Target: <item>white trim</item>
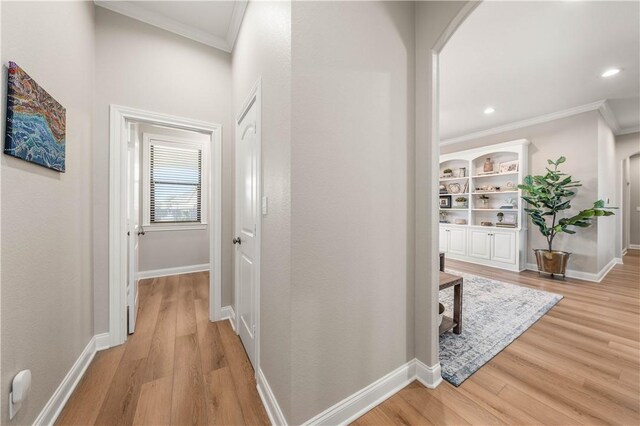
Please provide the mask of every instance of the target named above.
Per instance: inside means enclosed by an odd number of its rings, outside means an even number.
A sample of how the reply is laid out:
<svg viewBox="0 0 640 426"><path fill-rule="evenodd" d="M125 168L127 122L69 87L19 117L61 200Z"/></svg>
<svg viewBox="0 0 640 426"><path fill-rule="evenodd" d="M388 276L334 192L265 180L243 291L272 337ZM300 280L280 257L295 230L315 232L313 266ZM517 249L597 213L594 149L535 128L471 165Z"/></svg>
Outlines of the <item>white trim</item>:
<svg viewBox="0 0 640 426"><path fill-rule="evenodd" d="M127 275L126 266L127 244L127 168L127 120L168 126L181 129L202 131L211 135L210 178L212 194L209 198L210 229L210 262L213 272L210 276L210 290L209 317L213 322L221 317L221 187L222 174L221 145L222 129L220 125L197 120L146 111L110 104L109 211L109 334L111 340L110 346L116 346L123 343L127 339L126 326L126 290Z"/></svg>
<svg viewBox="0 0 640 426"><path fill-rule="evenodd" d="M36 419L33 424L38 426L45 425L53 425L63 408L93 359L96 352L96 344L97 336L93 336L84 349L44 407Z"/></svg>
<svg viewBox="0 0 640 426"><path fill-rule="evenodd" d="M195 265L191 265L176 267L144 271L139 271L137 275L137 280L168 276L192 273L206 271L210 270L210 264L197 264Z"/></svg>
<svg viewBox="0 0 640 426"><path fill-rule="evenodd" d="M95 347L96 351L99 351L107 349L110 347L110 338L109 333L102 333L94 336L95 338Z"/></svg>
<svg viewBox="0 0 640 426"><path fill-rule="evenodd" d="M415 366L415 371L416 379L422 383L426 387L430 389L435 389L442 381L441 371L441 367L440 363L434 366L428 366L419 360L414 358L413 362Z"/></svg>
<svg viewBox="0 0 640 426"><path fill-rule="evenodd" d="M229 320L234 331L236 330L235 322L236 318L235 313L233 306L229 305L222 307L221 314L221 320Z"/></svg>
<svg viewBox="0 0 640 426"><path fill-rule="evenodd" d="M618 264L622 264L622 260L619 258L614 258L597 273L591 273L580 271L568 269L566 271L566 277L578 279L586 281L594 282L598 283L602 281L613 267ZM538 271L537 264L531 263L526 263L526 269L536 272Z"/></svg>
<svg viewBox="0 0 640 426"><path fill-rule="evenodd" d="M440 364L430 367L416 359L412 359L364 388L351 395L302 424L306 426L317 425L342 425L349 424L393 395L415 380L419 381L428 388L433 389L442 382ZM272 402L263 399L265 406L270 405L278 407L275 397ZM285 424L276 422L270 417L271 421L275 424Z"/></svg>
<svg viewBox="0 0 640 426"><path fill-rule="evenodd" d="M263 370L258 370L256 377L257 387L258 392L272 425L277 426L286 426L287 422L267 381L262 371Z"/></svg>
<svg viewBox="0 0 640 426"><path fill-rule="evenodd" d="M616 132L616 136L619 136L634 133L640 132L640 125L637 126L626 128L621 129L617 134Z"/></svg>
<svg viewBox="0 0 640 426"><path fill-rule="evenodd" d="M248 4L248 0L236 0L234 3L234 7L226 38L227 43L229 48L229 52L232 52L239 32L246 8Z"/></svg>
<svg viewBox="0 0 640 426"><path fill-rule="evenodd" d="M238 3L245 3L244 5L235 5L229 28L225 38L214 35L160 14L147 9L129 1L118 1L96 0L93 2L98 6L129 17L145 23L179 35L221 50L230 53L235 42L240 26L246 5L246 1Z"/></svg>
<svg viewBox="0 0 640 426"><path fill-rule="evenodd" d="M238 124L253 104L257 105L256 116L257 154L258 159L257 164L257 181L258 193L257 197L258 203L261 203L263 194L262 185L262 127L261 114L262 110L261 95L261 78L258 78L237 115L234 125L237 129ZM262 224L262 216L261 209L258 208L256 222L256 257L255 261L257 266L256 275L256 286L254 300L254 311L256 316L255 333L254 369L256 377L260 368L260 291L261 269L261 246ZM234 281L235 295L234 301L240 300L239 287ZM239 218L239 209L235 207L235 224L240 223ZM238 264L238 256L236 256L234 268L236 272L235 277L240 276L237 272ZM237 235L237 230L234 226L234 235ZM236 145L238 140L239 135L236 133ZM236 155L236 168L238 159ZM236 191L238 183L240 182L236 182ZM239 333L236 327L236 333Z"/></svg>
<svg viewBox="0 0 640 426"><path fill-rule="evenodd" d="M614 134L614 135L618 135L620 130L619 125L617 121L614 113L610 106L608 101L604 100L601 105L598 109L603 118L610 128Z"/></svg>
<svg viewBox="0 0 640 426"><path fill-rule="evenodd" d="M628 248L628 249L633 250L640 250L640 244L633 244L629 243Z"/></svg>

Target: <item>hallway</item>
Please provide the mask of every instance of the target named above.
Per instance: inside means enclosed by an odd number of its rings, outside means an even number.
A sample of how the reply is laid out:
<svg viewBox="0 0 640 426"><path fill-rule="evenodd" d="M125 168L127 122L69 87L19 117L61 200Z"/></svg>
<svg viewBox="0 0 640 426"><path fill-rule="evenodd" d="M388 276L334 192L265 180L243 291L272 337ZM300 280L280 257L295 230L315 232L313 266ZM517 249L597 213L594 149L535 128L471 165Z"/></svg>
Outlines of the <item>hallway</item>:
<svg viewBox="0 0 640 426"><path fill-rule="evenodd" d="M269 421L256 389L254 373L241 343L228 321L208 322L208 272L203 272L142 280L139 287L139 314L136 332L130 336L125 344L98 353L60 415L56 424L63 425L100 425L237 424L267 425Z"/></svg>

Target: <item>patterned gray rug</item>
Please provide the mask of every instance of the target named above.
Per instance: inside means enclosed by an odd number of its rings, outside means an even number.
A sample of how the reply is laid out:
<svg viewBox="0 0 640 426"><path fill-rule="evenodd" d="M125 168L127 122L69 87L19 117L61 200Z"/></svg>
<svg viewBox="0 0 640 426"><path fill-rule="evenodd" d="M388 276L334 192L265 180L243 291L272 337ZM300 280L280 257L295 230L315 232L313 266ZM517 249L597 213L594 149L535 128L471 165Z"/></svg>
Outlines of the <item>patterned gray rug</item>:
<svg viewBox="0 0 640 426"><path fill-rule="evenodd" d="M533 289L447 269L447 272L464 277L463 292L463 331L459 336L449 331L440 336L440 359L443 378L457 387L487 362L501 351L531 326L557 303L562 299L561 295ZM445 307L445 315L452 317L453 307L453 287L440 291L440 301Z"/></svg>

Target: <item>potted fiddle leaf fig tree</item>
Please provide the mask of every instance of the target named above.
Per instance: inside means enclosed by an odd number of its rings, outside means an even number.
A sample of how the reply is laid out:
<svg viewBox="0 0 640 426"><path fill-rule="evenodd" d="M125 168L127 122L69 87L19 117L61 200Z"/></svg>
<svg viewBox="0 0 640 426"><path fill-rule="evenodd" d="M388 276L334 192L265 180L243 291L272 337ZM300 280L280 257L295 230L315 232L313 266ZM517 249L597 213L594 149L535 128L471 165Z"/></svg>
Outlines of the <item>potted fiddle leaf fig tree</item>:
<svg viewBox="0 0 640 426"><path fill-rule="evenodd" d="M526 176L518 188L523 190L522 198L529 205L524 210L538 228L547 241L547 249L534 249L539 272L565 276L567 263L571 253L562 251L553 250L553 243L556 236L561 233L575 234L577 229L589 227L596 218L614 215L610 207L605 206L604 200L595 201L592 207L581 211L575 215L571 216L567 213L571 207L571 200L575 193L574 189L583 185L558 169L560 164L566 161L566 157L562 156L556 161L549 160L546 175Z"/></svg>

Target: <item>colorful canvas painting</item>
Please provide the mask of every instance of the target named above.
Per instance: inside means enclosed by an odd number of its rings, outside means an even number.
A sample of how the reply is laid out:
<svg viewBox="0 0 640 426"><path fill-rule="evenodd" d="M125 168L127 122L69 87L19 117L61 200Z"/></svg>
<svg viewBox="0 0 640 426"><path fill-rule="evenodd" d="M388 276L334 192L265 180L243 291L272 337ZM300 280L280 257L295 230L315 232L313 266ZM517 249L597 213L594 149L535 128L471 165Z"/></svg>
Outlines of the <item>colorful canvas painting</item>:
<svg viewBox="0 0 640 426"><path fill-rule="evenodd" d="M7 121L4 153L46 167L62 172L65 172L65 139L66 113L65 109L14 62L9 62L8 77L7 106Z"/></svg>

